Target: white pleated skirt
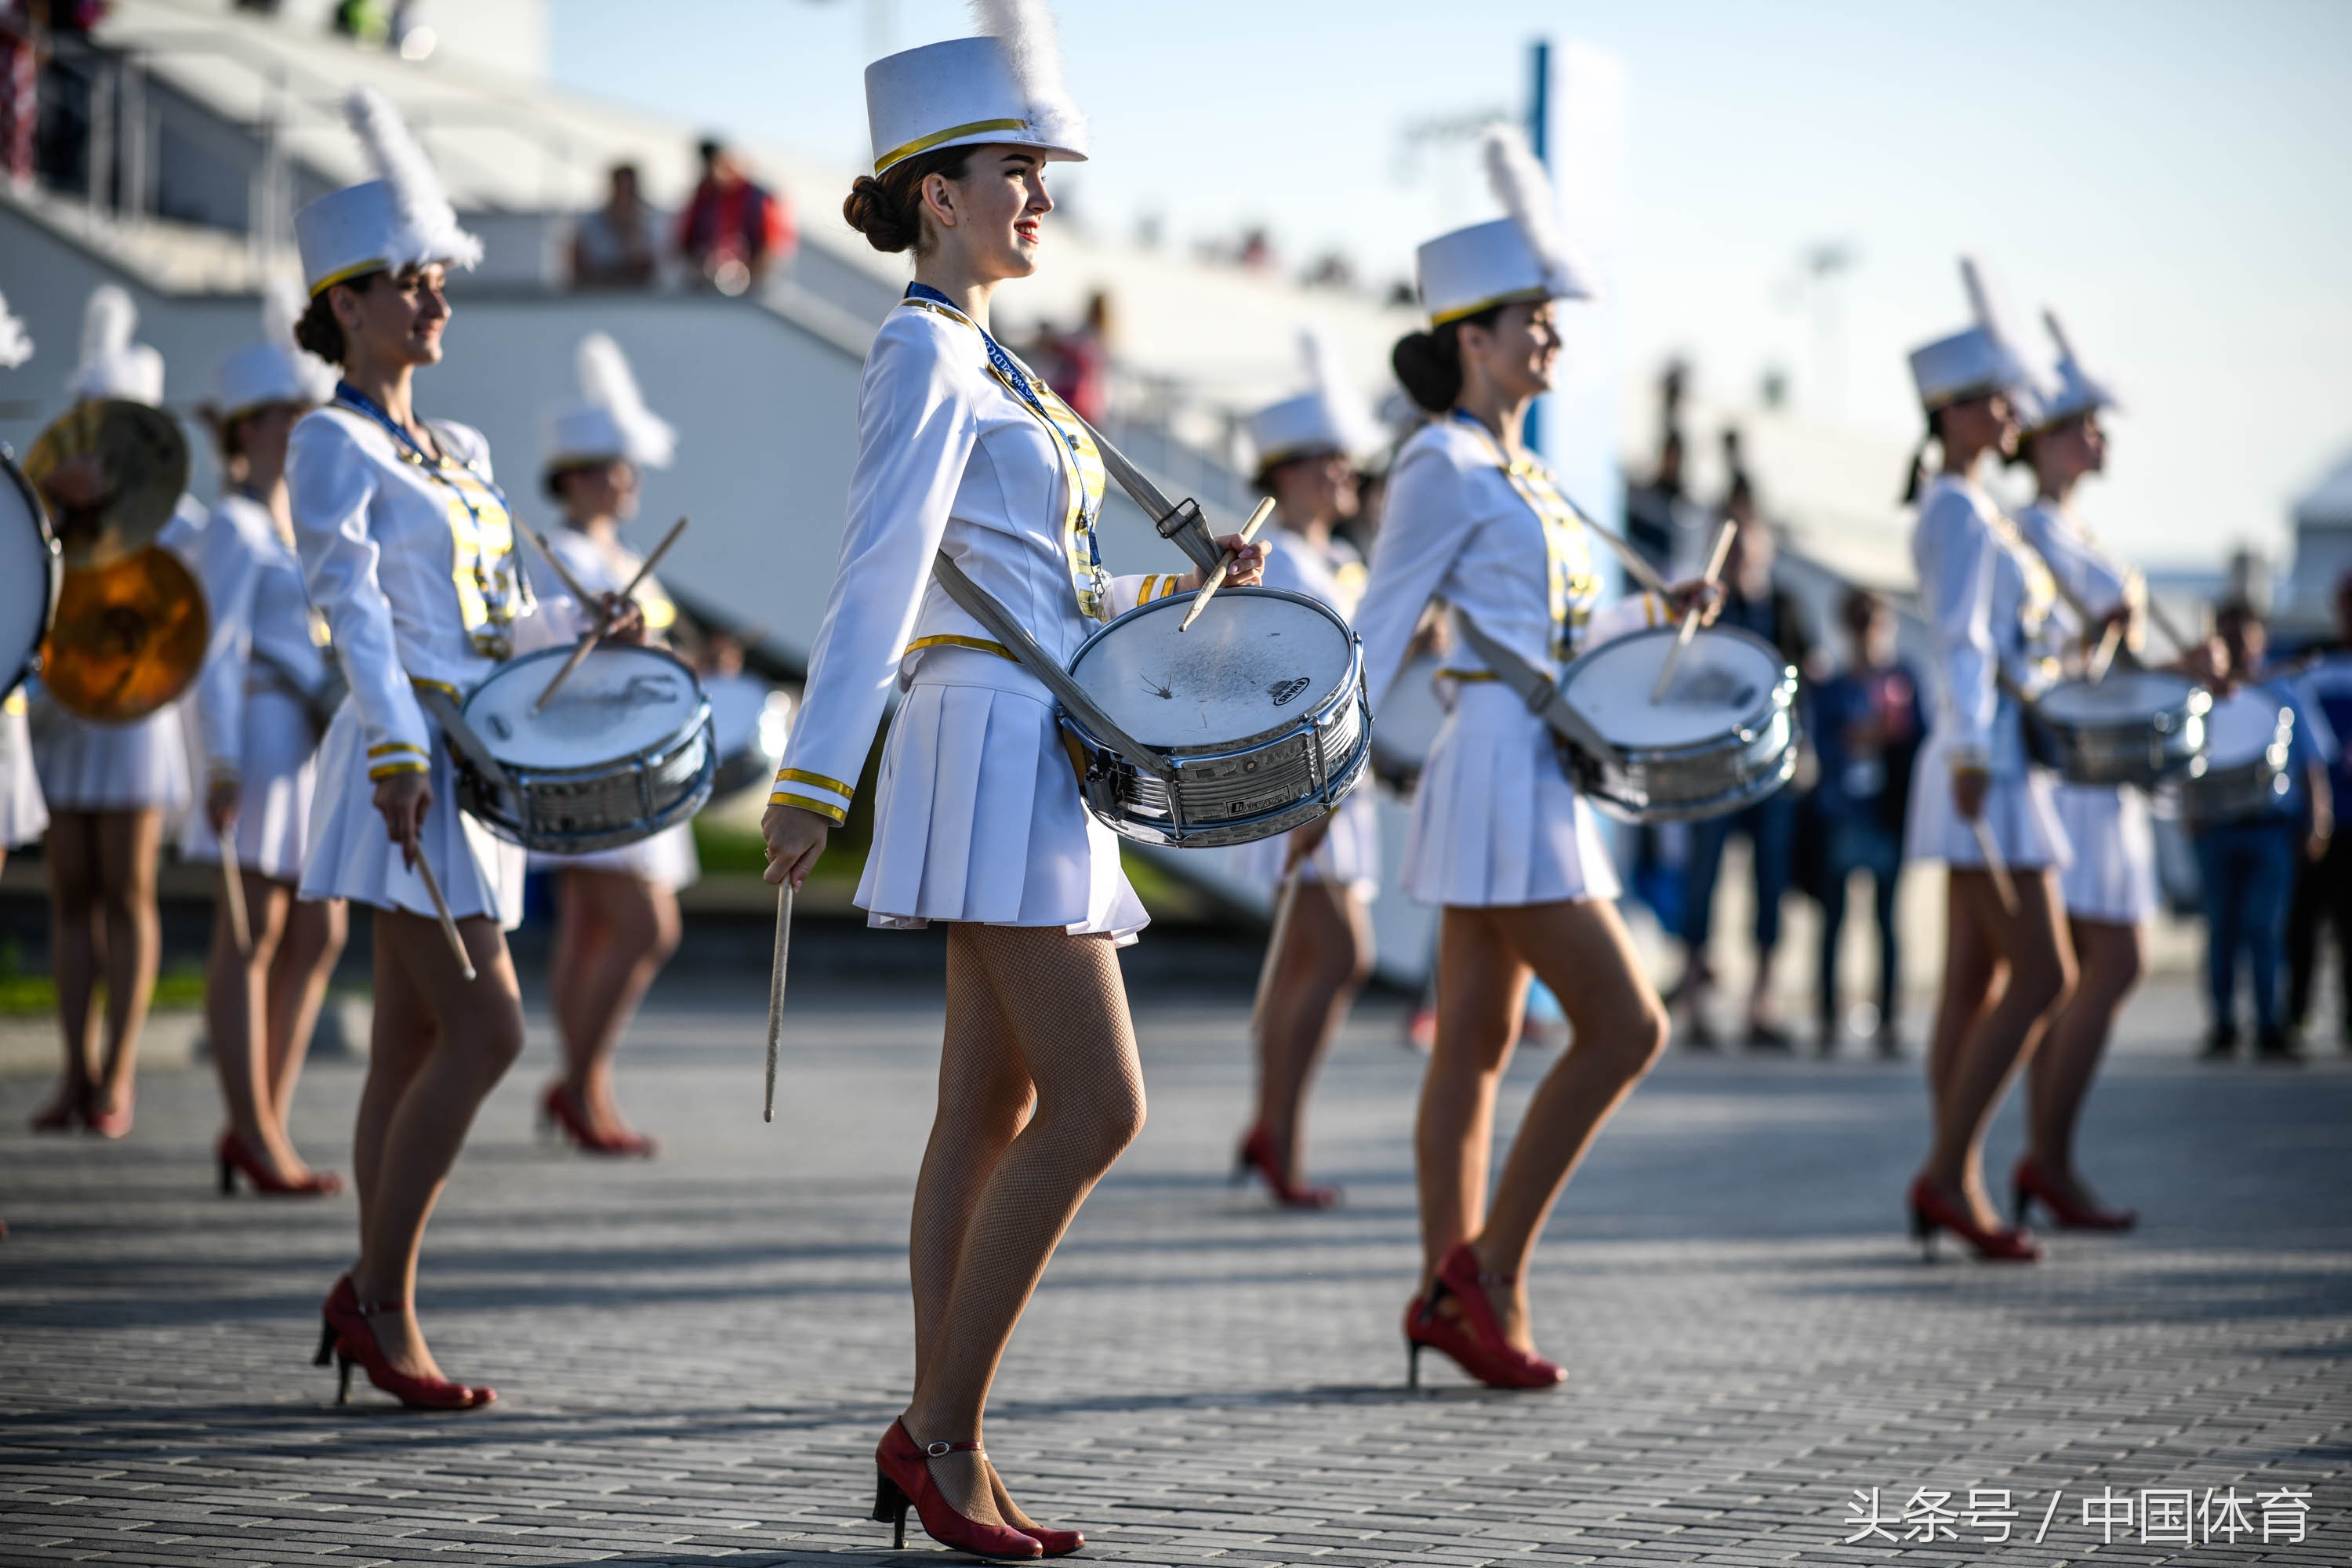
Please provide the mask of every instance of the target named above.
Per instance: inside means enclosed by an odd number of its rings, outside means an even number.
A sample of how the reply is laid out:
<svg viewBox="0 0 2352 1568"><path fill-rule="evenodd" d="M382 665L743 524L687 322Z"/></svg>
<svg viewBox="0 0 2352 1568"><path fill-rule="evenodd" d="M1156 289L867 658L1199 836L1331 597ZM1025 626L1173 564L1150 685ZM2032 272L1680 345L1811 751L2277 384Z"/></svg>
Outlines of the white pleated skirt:
<svg viewBox="0 0 2352 1568"><path fill-rule="evenodd" d="M302 874L316 774L316 750L307 709L298 699L278 690L249 691L241 722L239 771L241 796L235 834L240 868L282 882L298 882ZM220 862L220 848L201 799L189 811L180 843L183 859L208 864Z"/></svg>
<svg viewBox="0 0 2352 1568"><path fill-rule="evenodd" d="M930 649L890 727L880 770L873 841L856 900L876 927L917 928L936 921L1061 928L1072 933L1110 933L1125 946L1150 920L1121 868L1118 838L1087 812L1048 698L1008 687L1030 679L991 654L955 648Z"/></svg>
<svg viewBox="0 0 2352 1568"><path fill-rule="evenodd" d="M1591 899L1614 900L1622 890L1611 857L1606 822L1572 785L1556 753L1551 730L1500 682L1464 682L1452 712L1439 731L1415 793L1402 883L1410 897L1424 904L1475 907L1513 906Z"/></svg>
<svg viewBox="0 0 2352 1568"><path fill-rule="evenodd" d="M2160 901L2155 841L2146 797L2137 790L2111 786L2090 786L2062 784L2055 789L2055 806L2073 855L2061 879L2067 913L2077 920L2134 926L2153 918Z"/></svg>
<svg viewBox="0 0 2352 1568"><path fill-rule="evenodd" d="M1329 829L1319 850L1301 867L1301 880L1335 883L1368 900L1377 896L1381 873L1379 827L1371 782L1368 777L1331 816ZM1281 834L1244 846L1235 855L1239 872L1270 889L1281 883L1291 835Z"/></svg>
<svg viewBox="0 0 2352 1568"><path fill-rule="evenodd" d="M100 724L79 718L46 700L34 731L33 748L42 793L50 811L101 812L155 809L170 813L184 810L190 801L187 753L177 706L168 704L144 719L126 725Z"/></svg>
<svg viewBox="0 0 2352 1568"><path fill-rule="evenodd" d="M1982 816L2009 868L2064 868L2070 860L2069 840L2055 806L2056 775L2047 769L2029 765L2021 774L1994 776L1986 797ZM1957 868L1982 869L1986 863L1971 826L1958 816L1952 799L1950 770L1942 739L1932 731L1917 754L1912 780L1905 853L1909 859L1941 860Z"/></svg>
<svg viewBox="0 0 2352 1568"><path fill-rule="evenodd" d="M420 873L405 866L373 802L374 784L368 776L363 730L355 704L344 703L320 745L299 898L311 900L337 898L435 919L435 910ZM432 799L420 839L454 917L486 916L512 931L521 921L526 853L457 809L455 770L445 740L436 731L433 735L429 781Z"/></svg>
<svg viewBox="0 0 2352 1568"><path fill-rule="evenodd" d="M0 851L37 842L47 831L49 818L37 771L26 713L20 708L0 703Z"/></svg>
<svg viewBox="0 0 2352 1568"><path fill-rule="evenodd" d="M698 879L699 865L689 822L682 822L644 839L617 848L574 856L531 852L527 858L530 870L554 872L573 868L632 876L675 891Z"/></svg>

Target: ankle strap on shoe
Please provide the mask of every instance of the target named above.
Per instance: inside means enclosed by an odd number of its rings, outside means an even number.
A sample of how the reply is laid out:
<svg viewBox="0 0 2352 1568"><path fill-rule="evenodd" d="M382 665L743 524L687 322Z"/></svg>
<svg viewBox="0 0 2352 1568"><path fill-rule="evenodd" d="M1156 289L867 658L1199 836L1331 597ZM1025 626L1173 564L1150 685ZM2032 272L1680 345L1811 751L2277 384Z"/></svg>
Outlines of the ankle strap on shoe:
<svg viewBox="0 0 2352 1568"><path fill-rule="evenodd" d="M409 1302L403 1300L366 1302L356 1303L356 1310L362 1317L370 1317L379 1315L406 1313L412 1310Z"/></svg>
<svg viewBox="0 0 2352 1568"><path fill-rule="evenodd" d="M933 1458L958 1452L970 1452L985 1454L982 1441L975 1439L957 1442L932 1442L920 1445L926 1458Z"/></svg>

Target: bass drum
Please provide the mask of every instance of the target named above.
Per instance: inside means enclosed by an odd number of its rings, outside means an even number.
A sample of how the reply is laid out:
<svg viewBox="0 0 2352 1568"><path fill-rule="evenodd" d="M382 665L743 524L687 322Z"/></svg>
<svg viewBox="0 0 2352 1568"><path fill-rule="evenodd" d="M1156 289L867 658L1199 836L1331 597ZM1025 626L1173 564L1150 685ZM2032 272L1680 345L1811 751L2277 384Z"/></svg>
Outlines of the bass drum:
<svg viewBox="0 0 2352 1568"><path fill-rule="evenodd" d="M1579 788L1610 814L1637 824L1697 820L1738 811L1781 788L1794 773L1799 754L1795 672L1771 646L1747 631L1708 627L1695 634L1662 700L1653 703L1650 695L1679 630L1664 626L1612 640L1574 660L1559 679L1561 695L1618 754L1602 758L1570 742L1563 745Z"/></svg>
<svg viewBox="0 0 2352 1568"><path fill-rule="evenodd" d="M0 697L11 692L36 670L37 656L57 609L62 576L60 552L44 506L34 486L15 462L0 451Z"/></svg>

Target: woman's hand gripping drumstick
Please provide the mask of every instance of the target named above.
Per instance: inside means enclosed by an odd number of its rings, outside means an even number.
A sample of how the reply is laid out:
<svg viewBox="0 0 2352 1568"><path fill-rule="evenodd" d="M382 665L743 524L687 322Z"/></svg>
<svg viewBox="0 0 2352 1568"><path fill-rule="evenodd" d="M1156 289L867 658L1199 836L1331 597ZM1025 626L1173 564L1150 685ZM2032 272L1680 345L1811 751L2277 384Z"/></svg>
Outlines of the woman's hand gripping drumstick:
<svg viewBox="0 0 2352 1568"><path fill-rule="evenodd" d="M1979 766L1955 768L1952 776L1953 803L1957 814L1969 824L2005 913L2015 914L2018 907L2015 889L1998 841L1984 819L1983 811L1990 789L1990 774Z"/></svg>
<svg viewBox="0 0 2352 1568"><path fill-rule="evenodd" d="M249 957L252 950L249 924L237 855L235 830L242 796L241 785L234 774L224 773L213 778L205 805L206 817L221 853L224 905L230 923L232 937L240 957Z"/></svg>
<svg viewBox="0 0 2352 1568"><path fill-rule="evenodd" d="M1217 542L1224 552L1219 564L1201 585L1179 627L1180 633L1190 629L1216 591L1234 574L1236 586L1253 585L1259 580L1263 552L1253 542L1276 506L1272 497L1262 498L1240 534L1222 537Z"/></svg>
<svg viewBox="0 0 2352 1568"><path fill-rule="evenodd" d="M402 849L404 863L418 871L465 981L471 983L477 973L421 842L421 833L433 798L426 773L416 771L391 774L376 782L373 801L385 820L390 839Z"/></svg>
<svg viewBox="0 0 2352 1568"><path fill-rule="evenodd" d="M682 515L642 563L629 583L618 592L592 597L581 593L575 579L557 565L558 574L582 602L597 604L597 619L530 709L534 716L541 712L598 644L608 637L625 642L642 641L644 631L642 614L633 596L687 527L689 520ZM555 558L543 541L533 535L544 556L554 565Z"/></svg>
<svg viewBox="0 0 2352 1568"><path fill-rule="evenodd" d="M788 960L790 926L794 893L821 857L835 824L823 815L782 803L771 803L762 816L761 825L767 859L763 879L779 889L778 913L773 952L766 1047L763 1121L772 1122Z"/></svg>
<svg viewBox="0 0 2352 1568"><path fill-rule="evenodd" d="M1660 702L1668 689L1675 673L1707 608L1704 603L1695 603L1685 609L1676 640L1669 651L1649 697L1653 706ZM1705 572L1699 583L1707 590L1715 587L1738 532L1738 524L1727 519L1720 527Z"/></svg>

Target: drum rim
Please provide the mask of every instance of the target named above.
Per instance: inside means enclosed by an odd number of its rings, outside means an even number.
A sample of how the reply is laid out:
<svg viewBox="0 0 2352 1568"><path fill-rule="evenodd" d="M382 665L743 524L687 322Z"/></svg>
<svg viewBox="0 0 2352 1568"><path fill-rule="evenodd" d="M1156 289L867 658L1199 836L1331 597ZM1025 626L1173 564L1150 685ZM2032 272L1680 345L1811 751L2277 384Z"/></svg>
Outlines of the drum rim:
<svg viewBox="0 0 2352 1568"><path fill-rule="evenodd" d="M1259 750L1303 728L1321 728L1324 721L1343 703L1361 692L1364 680L1360 641L1342 616L1312 596L1286 590L1248 587L1220 590L1221 595L1260 596L1289 601L1311 608L1338 628L1347 639L1349 654L1346 674L1325 699L1287 721L1249 736L1191 746L1160 746L1141 736L1136 738L1172 760L1202 763ZM1125 622L1153 613L1175 613L1189 608L1192 595L1181 593L1139 605L1101 626L1076 649L1065 665L1065 671L1075 683L1076 668L1090 649ZM1057 703L1057 712L1088 744L1106 751L1114 749ZM1367 731L1373 727L1368 696L1365 702Z"/></svg>
<svg viewBox="0 0 2352 1568"><path fill-rule="evenodd" d="M1653 744L1622 742L1602 733L1618 755L1635 762L1643 759L1672 760L1678 757L1701 755L1722 749L1726 742L1745 734L1752 739L1777 711L1793 708L1798 686L1797 672L1777 647L1743 627L1713 626L1701 628L1701 633L1727 637L1746 642L1762 652L1781 673L1759 711L1742 716L1734 729L1706 741ZM1563 700L1576 706L1570 694L1577 671L1603 653L1636 640L1678 637L1679 626L1668 626L1644 628L1608 640L1576 656L1561 671L1554 685Z"/></svg>
<svg viewBox="0 0 2352 1568"><path fill-rule="evenodd" d="M2050 711L2047 706L2050 698L2062 689L2078 688L2096 689L2101 686L2080 676L2057 681L2030 700L2035 715L2042 723L2076 730L2121 728L2142 724L2156 712L2189 714L2194 717L2209 713L2214 704L2210 689L2190 678L2170 670L2143 669L2132 673L2181 682L2186 689L2179 693L2179 700L2135 716L2110 714L2095 717L2071 717Z"/></svg>
<svg viewBox="0 0 2352 1568"><path fill-rule="evenodd" d="M42 551L46 602L29 647L13 668L0 668L0 696L11 691L39 674L40 652L52 625L61 593L63 571L60 546L44 500L11 453L0 448L0 466L26 500Z"/></svg>
<svg viewBox="0 0 2352 1568"><path fill-rule="evenodd" d="M688 721L667 732L659 742L599 763L565 765L520 763L499 755L486 737L482 742L509 775L549 779L593 774L613 766L615 763L637 759L669 747L711 723L709 699L692 668L667 649L638 644L617 644L614 647L658 657L671 663L689 678L696 694L696 710ZM573 650L570 646L559 645L503 659L472 689L459 705L459 715L470 723L472 705L491 682L530 662L567 659ZM715 733L710 743L714 757L717 753Z"/></svg>

